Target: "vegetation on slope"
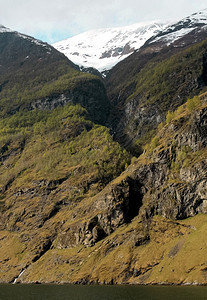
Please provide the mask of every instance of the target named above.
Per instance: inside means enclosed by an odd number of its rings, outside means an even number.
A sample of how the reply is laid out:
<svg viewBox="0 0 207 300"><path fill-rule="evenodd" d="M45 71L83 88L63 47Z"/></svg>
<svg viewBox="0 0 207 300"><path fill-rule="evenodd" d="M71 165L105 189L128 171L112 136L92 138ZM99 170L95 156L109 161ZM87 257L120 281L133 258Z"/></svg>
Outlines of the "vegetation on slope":
<svg viewBox="0 0 207 300"><path fill-rule="evenodd" d="M206 72L205 68L206 64L205 57L207 45L207 41L205 40L197 45L193 46L158 63L154 62L150 62L140 71L135 79L137 83L135 92L125 101L129 101L136 96L146 100L140 102L140 106L147 104L152 104L156 102L160 106L160 110L166 111L170 108L175 108L181 104L179 98L181 98L184 103L186 96L191 96L198 93L199 88L206 84Z"/></svg>
<svg viewBox="0 0 207 300"><path fill-rule="evenodd" d="M133 238L138 234L140 225L135 218L130 225L125 225L121 227L109 237L101 241L91 248L86 248L80 247L69 249L51 249L35 264L23 274L22 280L31 283L36 281L47 282L64 282L104 284L121 284L125 283L132 284L205 284L206 282L206 239L205 239L207 219L205 215L199 215L195 217L181 222L176 222L157 216L152 219L149 234L149 241L140 246L135 246L135 242Z"/></svg>
<svg viewBox="0 0 207 300"><path fill-rule="evenodd" d="M143 147L151 138L155 132L154 130L160 122L164 120L168 110L174 110L185 102L188 97L192 97L205 89L207 82L206 66L207 64L206 58L207 40L201 42L184 48L176 48L172 46L167 47L159 52L153 52L153 46L149 45L137 52L115 67L111 72L107 81L107 85L109 98L114 107L111 116L111 121L115 132L115 136L118 141L136 155L140 155ZM125 77L125 70L129 70Z"/></svg>
<svg viewBox="0 0 207 300"><path fill-rule="evenodd" d="M79 106L68 106L52 111L20 113L17 119L10 117L5 123L1 123L2 133L2 147L5 159L1 167L1 171L6 168L10 174L16 174L14 180L2 183L1 253L2 261L1 269L3 273L2 280L11 282L23 269L27 269L19 279L23 282L32 282L36 281L47 282L112 283L202 283L206 283L206 263L205 244L206 216L201 214L192 218L180 221L175 219L203 212L205 207L201 203L205 197L205 182L206 142L205 123L198 123L205 115L206 107L205 94L198 98L189 99L185 104L172 113L168 113L166 124L160 124L158 132L139 159L134 161L120 176L116 177L129 161L127 153L121 149L119 145L112 141L107 129L93 124L87 117L86 111ZM24 150L20 151L15 142L17 132L25 136ZM122 213L126 213L128 204L135 213L130 221L121 221ZM182 190L186 193L180 214L176 214ZM200 197L192 210L191 199ZM103 190L103 186L113 178L114 178ZM104 226L112 229L107 233ZM136 202L141 202L137 211ZM185 253L190 253L190 261ZM195 143L191 137L196 136ZM90 243L92 235L94 243ZM12 249L7 253L7 247Z"/></svg>
<svg viewBox="0 0 207 300"><path fill-rule="evenodd" d="M20 34L14 32L12 33L0 33L0 62L1 66L0 73L0 118L14 114L18 111L37 109L52 109L58 106L62 106L69 102L78 103L87 109L93 121L103 124L109 112L109 105L103 83L99 77L79 71L79 68L70 61L62 54L49 45L29 37L24 37Z"/></svg>
<svg viewBox="0 0 207 300"><path fill-rule="evenodd" d="M108 129L102 126L96 125L89 120L86 110L79 105L74 106L69 104L62 108L57 108L51 111L33 111L19 112L12 116L5 118L0 121L1 172L1 189L6 190L8 185L11 181L15 183L15 187L20 187L26 185L33 180L55 180L68 176L68 171L75 168L79 169L78 176L73 173L73 180L77 182L81 174L85 174L86 178L90 178L89 174L97 181L101 179L100 183L104 185L118 175L126 166L129 162L129 156L125 150L122 150L118 143L113 142Z"/></svg>
<svg viewBox="0 0 207 300"><path fill-rule="evenodd" d="M13 116L2 119L0 123L0 151L1 155L0 176L0 210L1 216L0 227L2 231L3 236L11 242L17 243L21 253L18 257L19 264L13 269L13 258L9 258L7 266L8 270L7 274L10 282L12 274L17 273L20 268L41 256L50 241L54 239L61 230L61 225L68 221L68 215L73 214L73 208L86 197L92 196L98 192L110 181L121 173L130 162L130 157L127 152L120 147L118 143L114 142L107 128L93 123L88 117L86 110L79 105L69 105L51 110L18 112ZM11 232L19 232L18 236L14 235L14 239L9 237ZM2 252L1 257L9 254ZM58 212L58 219L54 218Z"/></svg>

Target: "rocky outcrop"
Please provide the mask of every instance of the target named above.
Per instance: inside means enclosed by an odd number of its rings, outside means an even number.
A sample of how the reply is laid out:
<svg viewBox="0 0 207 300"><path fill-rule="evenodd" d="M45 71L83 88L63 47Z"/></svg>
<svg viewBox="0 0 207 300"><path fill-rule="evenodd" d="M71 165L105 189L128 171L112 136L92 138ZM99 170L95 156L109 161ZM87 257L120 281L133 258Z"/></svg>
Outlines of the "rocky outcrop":
<svg viewBox="0 0 207 300"><path fill-rule="evenodd" d="M73 89L68 88L68 90L63 93L55 93L47 97L40 99L35 100L29 105L28 109L30 110L37 109L41 110L48 109L52 110L59 106L63 106L69 103L75 104L79 104L86 109L92 121L99 124L105 124L109 114L110 108L110 104L107 97L105 88L101 80L97 79L93 79L84 81L77 82L76 87Z"/></svg>
<svg viewBox="0 0 207 300"><path fill-rule="evenodd" d="M87 246L93 246L97 242L109 235L122 225L130 222L138 213L139 209L142 204L142 193L138 183L130 178L127 178L119 184L112 184L105 189L93 199L92 203L85 212L85 216L86 220L80 219L82 220L74 220L72 225L58 235L57 242L58 249L75 247L80 244ZM92 214L93 216L88 219L88 215ZM78 219L78 213L76 218Z"/></svg>
<svg viewBox="0 0 207 300"><path fill-rule="evenodd" d="M104 237L109 235L122 225L130 222L136 215L142 221L143 226L140 230L139 234L143 235L145 224L149 229L150 219L155 215L159 215L172 220L183 219L207 212L207 174L206 151L207 123L206 104L202 108L197 110L192 114L177 119L164 127L160 134L159 138L164 140L164 144L160 145L151 152L141 155L147 160L148 155L149 162L141 165L138 163L131 166L118 178L103 190L100 194L96 195L91 206L86 213L100 211L93 218L88 221L68 229L69 235L74 231L75 241L71 246L82 244L87 246L91 246ZM168 140L168 136L172 137Z"/></svg>
<svg viewBox="0 0 207 300"><path fill-rule="evenodd" d="M159 215L168 219L176 220L183 219L207 212L207 171L206 156L198 160L200 151L204 151L205 155L207 130L207 111L205 103L202 108L197 110L192 114L176 119L164 127L159 136L160 140L164 140L164 143L148 153L143 154L140 159L145 159L146 164L140 164L139 160L128 168L123 174L112 182L100 193L95 196L85 210L84 215L80 220L78 211L72 224L68 226L66 230L58 234L57 245L58 249L76 247L77 245L92 246L107 236L109 236L121 226L129 223L137 216L142 225L136 234L142 237L136 244L143 244L148 238L151 219L154 215ZM194 158L194 164L191 162Z"/></svg>

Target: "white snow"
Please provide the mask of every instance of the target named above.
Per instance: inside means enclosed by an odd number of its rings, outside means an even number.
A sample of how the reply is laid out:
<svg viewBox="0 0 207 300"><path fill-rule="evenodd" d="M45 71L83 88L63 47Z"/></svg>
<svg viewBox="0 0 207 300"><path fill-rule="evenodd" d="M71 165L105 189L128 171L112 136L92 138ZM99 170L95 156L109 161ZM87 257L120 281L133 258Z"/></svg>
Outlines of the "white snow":
<svg viewBox="0 0 207 300"><path fill-rule="evenodd" d="M108 70L128 56L135 50L139 49L148 39L162 30L167 27L166 23L161 23L157 21L156 22L144 23L139 23L125 27L109 28L94 30L86 32L59 42L52 45L57 49L64 54L72 61L80 66L89 67L93 67L101 71Z"/></svg>
<svg viewBox="0 0 207 300"><path fill-rule="evenodd" d="M179 30L171 33L169 33L161 37L156 38L151 42L155 42L160 41L165 42L167 46L168 46L177 40L181 38L185 35L192 31L195 28L183 28Z"/></svg>
<svg viewBox="0 0 207 300"><path fill-rule="evenodd" d="M7 28L2 25L0 25L0 33L11 32L13 32L11 29Z"/></svg>
<svg viewBox="0 0 207 300"><path fill-rule="evenodd" d="M23 34L18 32L15 32L18 36L24 39L26 39L39 46L45 47L49 52L46 53L50 53L51 49L50 45L42 41L29 36Z"/></svg>
<svg viewBox="0 0 207 300"><path fill-rule="evenodd" d="M190 16L183 19L179 22L172 25L166 28L163 32L162 36L158 37L154 37L156 38L151 41L151 43L156 42L164 42L168 46L192 31L199 26L205 27L207 24L207 9L203 10L193 14Z"/></svg>
<svg viewBox="0 0 207 300"><path fill-rule="evenodd" d="M191 15L189 18L191 19L192 23L200 23L207 24L207 8L203 10Z"/></svg>
<svg viewBox="0 0 207 300"><path fill-rule="evenodd" d="M86 32L59 42L52 45L56 48L56 49L63 53L71 60L80 66L87 67L94 67L100 71L109 70L120 61L124 59L131 54L134 50L138 50L148 39L154 36L156 37L150 42L162 42L168 46L185 35L189 33L196 28L202 28L207 25L207 9L204 9L176 23L167 26L167 23L156 22L144 23L139 23L124 27L100 29ZM163 35L159 36L156 36L161 30Z"/></svg>

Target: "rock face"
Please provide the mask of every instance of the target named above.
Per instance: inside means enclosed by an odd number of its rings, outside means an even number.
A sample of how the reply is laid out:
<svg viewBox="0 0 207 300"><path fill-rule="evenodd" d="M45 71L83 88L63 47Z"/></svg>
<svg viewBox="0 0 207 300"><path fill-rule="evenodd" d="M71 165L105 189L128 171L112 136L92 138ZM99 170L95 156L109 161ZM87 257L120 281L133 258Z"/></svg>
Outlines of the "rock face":
<svg viewBox="0 0 207 300"><path fill-rule="evenodd" d="M61 235L61 240L59 243L59 248L70 248L80 244L87 246L91 246L106 236L108 236L122 225L130 223L134 217L138 216L146 226L143 233L143 227L139 233L142 236L148 236L146 227L149 230L150 219L155 215L159 215L168 219L175 220L183 219L194 216L200 213L206 214L207 184L206 144L207 128L207 108L205 102L201 109L196 110L192 115L188 113L185 117L179 117L175 120L163 128L159 135L160 145L148 154L141 155L140 159L142 162L144 156L145 164L135 164L131 166L118 178L108 186L99 194L94 197L92 203L85 212L86 216L91 214L94 216L84 222L74 221L72 227L68 227L66 232Z"/></svg>
<svg viewBox="0 0 207 300"><path fill-rule="evenodd" d="M90 117L95 123L101 124L105 124L107 120L108 116L110 112L110 104L107 97L105 88L101 80L97 78L93 79L91 77L91 80L83 82L77 83L77 86L71 90L69 89L63 93L53 94L47 97L35 100L29 105L28 109L31 110L37 109L40 110L52 109L63 106L69 103L75 104L79 104L83 107L87 109Z"/></svg>
<svg viewBox="0 0 207 300"><path fill-rule="evenodd" d="M97 242L108 236L123 224L130 223L133 218L138 214L140 206L142 205L142 197L138 181L127 178L120 183L120 184L109 186L105 189L93 199L92 205L90 205L85 213L87 218L88 215L92 214L92 217L84 222L79 220L75 221L72 226L69 226L65 232L61 233L60 237L58 237L58 248L70 248L82 244L88 247L92 246Z"/></svg>
<svg viewBox="0 0 207 300"><path fill-rule="evenodd" d="M193 16L193 15L167 28L157 35L146 42L143 47L115 66L108 74L106 80L106 84L109 98L113 108L109 120L113 130L115 138L135 155L139 155L142 151L138 150L139 146L144 144L145 141L150 139L150 131L154 130L161 121L163 121L168 110L175 110L177 107L185 102L187 98L198 94L206 84L206 42L204 42L206 34L206 10Z"/></svg>

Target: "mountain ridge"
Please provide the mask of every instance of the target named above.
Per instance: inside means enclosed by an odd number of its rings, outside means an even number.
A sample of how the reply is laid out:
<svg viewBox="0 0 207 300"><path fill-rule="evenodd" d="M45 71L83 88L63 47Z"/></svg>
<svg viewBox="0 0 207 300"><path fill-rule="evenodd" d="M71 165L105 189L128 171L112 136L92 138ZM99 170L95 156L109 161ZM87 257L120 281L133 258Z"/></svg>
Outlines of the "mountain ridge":
<svg viewBox="0 0 207 300"><path fill-rule="evenodd" d="M206 59L205 57L206 47L205 43L207 26L203 23L201 24L196 22L188 33L180 36L174 40L168 46L168 41L158 40L156 36L150 39L138 50L112 68L108 73L105 81L109 99L113 107L109 122L112 126L115 138L130 151L136 155L140 145L145 141L150 138L149 132L152 132L159 123L164 120L167 110L174 110L178 106L184 103L187 97L191 97L199 93L206 85ZM176 33L184 28L179 25L184 22L182 20L169 28L175 28ZM205 20L207 21L206 9L205 12ZM170 34L166 31L164 37Z"/></svg>
<svg viewBox="0 0 207 300"><path fill-rule="evenodd" d="M139 23L122 27L107 28L103 29L92 30L53 44L54 47L80 66L87 67L93 67L101 71L105 71L112 68L116 63L130 55L135 50L141 47L151 36L165 28L166 24L158 21L151 21L153 22Z"/></svg>

